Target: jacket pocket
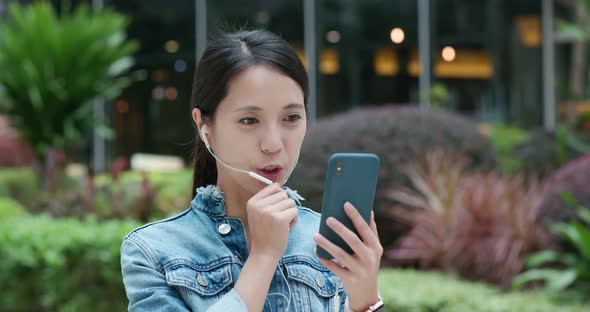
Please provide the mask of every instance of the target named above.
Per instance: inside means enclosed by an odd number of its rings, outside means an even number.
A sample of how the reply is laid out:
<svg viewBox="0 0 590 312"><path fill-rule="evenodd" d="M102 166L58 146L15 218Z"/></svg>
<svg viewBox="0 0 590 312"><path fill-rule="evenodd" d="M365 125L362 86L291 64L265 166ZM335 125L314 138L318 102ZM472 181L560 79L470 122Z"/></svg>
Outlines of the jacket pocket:
<svg viewBox="0 0 590 312"><path fill-rule="evenodd" d="M336 276L324 266L318 262L305 258L299 258L296 260L285 261L284 265L285 267L287 278L291 281L297 281L312 289L318 296L326 298L333 297L335 296L338 289L338 281Z"/></svg>
<svg viewBox="0 0 590 312"><path fill-rule="evenodd" d="M210 267L200 267L185 263L173 265L165 269L167 282L170 286L183 287L193 291L202 296L212 296L221 292L232 285L233 281L231 271L231 264L228 263Z"/></svg>

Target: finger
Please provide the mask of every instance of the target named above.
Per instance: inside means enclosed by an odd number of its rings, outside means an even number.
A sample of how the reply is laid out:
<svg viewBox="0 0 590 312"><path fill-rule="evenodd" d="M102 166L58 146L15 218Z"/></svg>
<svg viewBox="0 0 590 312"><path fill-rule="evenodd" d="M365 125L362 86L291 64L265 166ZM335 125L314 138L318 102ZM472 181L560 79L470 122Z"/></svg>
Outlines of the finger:
<svg viewBox="0 0 590 312"><path fill-rule="evenodd" d="M371 215L371 225L370 223L371 230L377 238L379 237L376 223L374 219L374 213L372 210Z"/></svg>
<svg viewBox="0 0 590 312"><path fill-rule="evenodd" d="M354 271L357 267L357 261L349 254L341 248L331 242L321 234L318 233L313 236L313 240L317 243L317 245L321 247L329 253L340 263L345 265L349 270Z"/></svg>
<svg viewBox="0 0 590 312"><path fill-rule="evenodd" d="M329 260L318 257L319 260L321 264L322 264L342 280L347 279L349 274L351 273L347 268L343 267L336 263L331 260ZM317 250L316 253L317 255Z"/></svg>
<svg viewBox="0 0 590 312"><path fill-rule="evenodd" d="M353 232L336 219L332 217L330 217L326 220L326 224L336 233L349 245L356 255L361 257L367 254L367 247L363 241Z"/></svg>
<svg viewBox="0 0 590 312"><path fill-rule="evenodd" d="M288 197L287 193L283 190L279 190L281 191L272 194L265 198L260 199L258 202L259 205L264 206L271 206L276 204L289 198Z"/></svg>
<svg viewBox="0 0 590 312"><path fill-rule="evenodd" d="M291 230L296 224L298 220L298 214L289 224L289 229Z"/></svg>
<svg viewBox="0 0 590 312"><path fill-rule="evenodd" d="M298 217L298 209L294 207L280 212L279 214L279 218L284 222L289 225L295 220L296 221Z"/></svg>
<svg viewBox="0 0 590 312"><path fill-rule="evenodd" d="M271 207L270 209L275 212L279 212L296 207L295 201L292 199L288 198L281 201L270 206Z"/></svg>
<svg viewBox="0 0 590 312"><path fill-rule="evenodd" d="M358 211L349 201L344 204L344 209L346 214L351 220L363 242L365 242L368 246L372 247L377 245L378 241L367 222L364 220Z"/></svg>
<svg viewBox="0 0 590 312"><path fill-rule="evenodd" d="M278 183L274 183L272 184L267 186L261 190L252 197L252 199L256 200L263 199L282 190L279 184Z"/></svg>

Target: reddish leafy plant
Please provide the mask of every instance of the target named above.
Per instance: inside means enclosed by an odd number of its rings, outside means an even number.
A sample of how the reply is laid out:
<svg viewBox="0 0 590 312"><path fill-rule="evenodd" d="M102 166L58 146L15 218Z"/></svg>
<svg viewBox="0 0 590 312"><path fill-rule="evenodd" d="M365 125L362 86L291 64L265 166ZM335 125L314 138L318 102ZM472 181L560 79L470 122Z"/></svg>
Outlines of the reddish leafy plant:
<svg viewBox="0 0 590 312"><path fill-rule="evenodd" d="M521 272L524 260L527 255L548 245L551 237L539 223L538 210L542 189L541 184L519 176L507 178L491 173L468 173L466 169L467 163L461 156L446 156L441 153L429 153L425 158L408 167L404 171L413 184L413 188L399 187L388 193L389 197L400 204L388 210L392 218L401 220L412 225L410 232L389 248L385 255L385 262L391 265L411 265L426 269L434 269L456 273L465 278L475 280L484 280L508 289L514 276Z"/></svg>

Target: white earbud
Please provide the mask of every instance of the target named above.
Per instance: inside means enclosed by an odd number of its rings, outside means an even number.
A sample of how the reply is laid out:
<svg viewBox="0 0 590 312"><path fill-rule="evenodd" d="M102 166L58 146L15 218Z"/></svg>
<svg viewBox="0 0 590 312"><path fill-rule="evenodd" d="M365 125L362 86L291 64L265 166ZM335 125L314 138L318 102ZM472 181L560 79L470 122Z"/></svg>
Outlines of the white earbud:
<svg viewBox="0 0 590 312"><path fill-rule="evenodd" d="M269 185L273 183L272 181L262 176L261 176L254 172L237 169L228 165L217 157L212 151L209 144L207 137L206 138L207 131L206 124L201 127L200 135L207 149L211 155L225 166L233 170L245 173L254 178L260 181Z"/></svg>
<svg viewBox="0 0 590 312"><path fill-rule="evenodd" d="M210 146L206 136L207 132L206 127L206 125L202 125L200 133L201 137L205 144L207 149L210 150Z"/></svg>

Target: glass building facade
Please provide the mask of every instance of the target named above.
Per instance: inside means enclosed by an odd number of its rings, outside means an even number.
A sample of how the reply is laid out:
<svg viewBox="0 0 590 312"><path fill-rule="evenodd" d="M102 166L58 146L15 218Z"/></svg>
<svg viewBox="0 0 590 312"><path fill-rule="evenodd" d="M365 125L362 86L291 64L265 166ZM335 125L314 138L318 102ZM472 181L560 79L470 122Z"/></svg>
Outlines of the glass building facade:
<svg viewBox="0 0 590 312"><path fill-rule="evenodd" d="M139 152L170 154L188 157L195 134L190 115L190 96L196 56L204 49L207 34L218 31L262 27L279 34L292 44L307 66L311 80L313 116L318 118L364 106L393 104L439 106L462 113L482 122L500 121L531 128L547 126L547 111L561 111L560 104L567 99L557 86L569 84L573 41L557 34L553 37L543 31L547 21L572 20L576 10L559 1L547 0L226 0L180 0L172 1L150 0L94 0L73 2L86 2L98 7L105 6L130 16L129 36L142 45L136 56L136 69L147 71L147 79L133 84L119 97L106 105L106 112L117 135L108 149L108 155L129 155ZM555 96L545 91L547 83L553 83ZM546 99L548 94L558 102L556 106ZM543 58L548 52L552 63ZM63 1L53 1L58 8ZM8 1L0 1L5 8ZM547 37L551 42L544 46Z"/></svg>

